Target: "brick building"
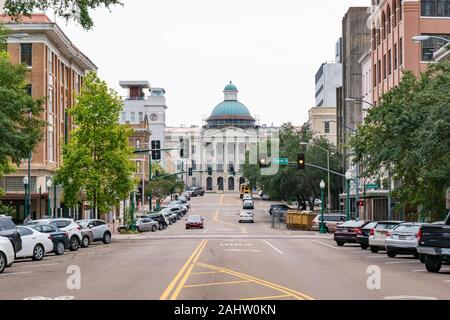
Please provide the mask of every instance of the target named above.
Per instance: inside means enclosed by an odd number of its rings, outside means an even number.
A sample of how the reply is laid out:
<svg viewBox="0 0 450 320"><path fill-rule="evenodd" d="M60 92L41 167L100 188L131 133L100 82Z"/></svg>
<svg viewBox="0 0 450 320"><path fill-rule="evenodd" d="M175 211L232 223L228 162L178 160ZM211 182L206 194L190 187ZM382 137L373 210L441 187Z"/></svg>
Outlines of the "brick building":
<svg viewBox="0 0 450 320"><path fill-rule="evenodd" d="M67 110L74 104L75 94L80 92L86 72L97 69L94 63L77 48L64 33L58 25L54 23L44 14L34 14L29 18L25 17L17 23L5 16L0 16L0 23L4 23L11 33L25 33L29 36L24 39L8 39L8 50L12 63L23 63L29 68L28 83L28 90L34 99L45 98L42 116L46 121L44 138L34 151L31 160L31 173L30 177L31 199L30 215L34 218L38 218L47 214L49 210L63 215L62 210L53 210L60 207L60 187L47 188L47 181L52 179L55 172L62 162L62 148L69 135L73 125ZM24 219L25 206L23 177L27 175L28 160L24 160L19 169L13 174L0 179L0 187L6 191L5 196L1 199L4 203L13 205L16 209L16 215L15 220L20 221ZM64 214L73 214L73 211L65 210ZM48 201L50 197L50 207Z"/></svg>

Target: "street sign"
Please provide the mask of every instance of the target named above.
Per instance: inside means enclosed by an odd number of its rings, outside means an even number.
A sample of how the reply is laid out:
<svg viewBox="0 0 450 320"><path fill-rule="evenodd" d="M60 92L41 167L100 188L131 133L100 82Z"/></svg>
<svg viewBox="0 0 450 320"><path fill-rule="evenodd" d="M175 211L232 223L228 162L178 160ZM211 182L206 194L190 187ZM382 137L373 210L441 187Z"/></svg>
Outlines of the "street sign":
<svg viewBox="0 0 450 320"><path fill-rule="evenodd" d="M366 189L378 189L379 187L379 185L377 184L367 184L366 187Z"/></svg>
<svg viewBox="0 0 450 320"><path fill-rule="evenodd" d="M288 165L289 163L289 159L285 158L273 158L272 161L273 164L278 165Z"/></svg>

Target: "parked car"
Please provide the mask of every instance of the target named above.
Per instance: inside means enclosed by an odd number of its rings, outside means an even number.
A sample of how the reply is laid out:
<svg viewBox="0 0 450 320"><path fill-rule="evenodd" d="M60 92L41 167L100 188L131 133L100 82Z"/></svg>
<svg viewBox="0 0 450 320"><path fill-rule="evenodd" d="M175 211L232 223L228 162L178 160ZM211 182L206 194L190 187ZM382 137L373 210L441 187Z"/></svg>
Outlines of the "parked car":
<svg viewBox="0 0 450 320"><path fill-rule="evenodd" d="M392 258L395 258L397 254L410 254L419 259L419 255L417 251L418 243L418 237L420 228L422 224L420 223L402 223L394 228L390 234L386 239L386 245L387 255Z"/></svg>
<svg viewBox="0 0 450 320"><path fill-rule="evenodd" d="M204 196L205 192L205 190L201 187L192 187L188 190L191 191L192 195L193 196L195 197L200 196Z"/></svg>
<svg viewBox="0 0 450 320"><path fill-rule="evenodd" d="M362 233L361 229L372 221L358 220L351 220L337 226L334 233L334 239L338 246L343 246L347 243L357 243L357 236ZM319 220L320 222L320 217Z"/></svg>
<svg viewBox="0 0 450 320"><path fill-rule="evenodd" d="M327 232L333 233L336 229L336 227L346 222L346 215L342 214L324 214L324 220L326 227ZM311 230L314 231L319 231L320 229L320 225L321 217L319 214L313 221Z"/></svg>
<svg viewBox="0 0 450 320"><path fill-rule="evenodd" d="M153 213L146 216L144 217L150 218L153 220L157 221L159 224L159 230L161 230L166 229L169 225L169 221L165 216L160 213Z"/></svg>
<svg viewBox="0 0 450 320"><path fill-rule="evenodd" d="M16 253L16 258L29 258L31 257L33 261L39 261L43 259L45 254L48 253L53 252L54 248L54 245L50 235L40 232L32 228L23 226L17 228L21 236L22 240L22 250Z"/></svg>
<svg viewBox="0 0 450 320"><path fill-rule="evenodd" d="M199 215L191 215L193 216L189 216L186 221L186 229L198 228L203 229L204 227L204 219Z"/></svg>
<svg viewBox="0 0 450 320"><path fill-rule="evenodd" d="M244 194L242 200L244 201L249 200L253 200L253 198L252 194Z"/></svg>
<svg viewBox="0 0 450 320"><path fill-rule="evenodd" d="M93 240L94 242L101 241L105 244L107 244L111 243L111 231L109 230L109 226L107 225L105 221L97 219L91 219L87 220L78 220L77 223L83 228L91 230L93 233Z"/></svg>
<svg viewBox="0 0 450 320"><path fill-rule="evenodd" d="M156 221L150 218L139 218L136 222L136 227L138 232L145 232L149 231L154 232L159 228L159 223Z"/></svg>
<svg viewBox="0 0 450 320"><path fill-rule="evenodd" d="M421 226L418 237L419 245L417 250L420 255L423 255L426 268L428 272L436 273L440 271L443 263L445 262L450 263L450 214L449 214L444 225L439 225L425 224Z"/></svg>
<svg viewBox="0 0 450 320"><path fill-rule="evenodd" d="M178 215L177 211L171 211L171 208L166 208L161 211L161 215L162 213L169 221L169 225L171 225L179 220L179 213Z"/></svg>
<svg viewBox="0 0 450 320"><path fill-rule="evenodd" d="M191 206L189 201L188 200L185 196L180 196L178 199L183 205L187 207L188 211L189 210Z"/></svg>
<svg viewBox="0 0 450 320"><path fill-rule="evenodd" d="M15 254L13 245L9 239L5 237L0 236L0 274L3 273L6 268L12 266L13 263L15 258Z"/></svg>
<svg viewBox="0 0 450 320"><path fill-rule="evenodd" d="M182 197L185 197L189 202L191 199L191 193L186 191L187 192L183 192L182 195Z"/></svg>
<svg viewBox="0 0 450 320"><path fill-rule="evenodd" d="M62 231L67 232L69 237L70 251L77 251L81 245L82 241L82 237L81 228L77 223L75 223L73 219L63 218L55 218L53 219L30 220L26 225L29 226L29 225L48 224L52 225L56 227Z"/></svg>
<svg viewBox="0 0 450 320"><path fill-rule="evenodd" d="M261 198L262 200L267 201L271 200L269 195L264 193L261 195Z"/></svg>
<svg viewBox="0 0 450 320"><path fill-rule="evenodd" d="M396 226L404 222L400 221L381 221L383 222L378 222L377 226L371 230L369 239L369 243L370 249L372 253L377 253L381 250L386 250L386 239L390 234Z"/></svg>
<svg viewBox="0 0 450 320"><path fill-rule="evenodd" d="M239 223L244 223L242 222L250 223L254 223L254 214L252 212L246 211L241 211L239 215Z"/></svg>
<svg viewBox="0 0 450 320"><path fill-rule="evenodd" d="M188 211L188 208L186 206L185 207L181 201L177 200L178 201L173 201L168 204L168 207L171 208L176 208L181 211L184 216Z"/></svg>
<svg viewBox="0 0 450 320"><path fill-rule="evenodd" d="M281 208L282 209L287 210L290 208L286 205L282 204L272 204L269 209L269 214L272 215L275 209Z"/></svg>
<svg viewBox="0 0 450 320"><path fill-rule="evenodd" d="M245 200L243 203L243 207L244 211L246 209L254 209L254 204L253 200Z"/></svg>
<svg viewBox="0 0 450 320"><path fill-rule="evenodd" d="M361 232L357 235L357 243L360 244L361 248L361 249L366 250L369 248L369 239L371 231L371 230L375 228L378 223L379 222L370 222L361 228Z"/></svg>
<svg viewBox="0 0 450 320"><path fill-rule="evenodd" d="M15 253L22 249L22 242L20 234L18 231L16 226L12 220L12 218L7 216L0 216L0 237L5 237L9 239L13 247Z"/></svg>
<svg viewBox="0 0 450 320"><path fill-rule="evenodd" d="M53 252L57 255L62 255L64 254L66 249L69 249L69 240L68 233L65 232L60 230L54 226L50 225L34 225L29 227L39 232L44 233L49 235L53 243Z"/></svg>

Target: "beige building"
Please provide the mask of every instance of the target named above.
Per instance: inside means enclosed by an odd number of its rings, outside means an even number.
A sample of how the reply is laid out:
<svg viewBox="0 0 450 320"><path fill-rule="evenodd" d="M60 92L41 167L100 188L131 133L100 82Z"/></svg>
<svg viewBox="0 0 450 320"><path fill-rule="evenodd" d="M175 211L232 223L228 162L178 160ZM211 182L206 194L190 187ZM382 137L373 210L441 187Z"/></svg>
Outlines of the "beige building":
<svg viewBox="0 0 450 320"><path fill-rule="evenodd" d="M8 50L12 63L22 63L28 67L28 92L34 99L45 98L42 117L47 122L43 140L34 150L31 160L31 173L30 178L31 200L30 213L32 218L38 218L47 214L50 202L50 210L56 214L65 215L73 214L74 211L54 209L63 207L60 202L61 196L60 188L56 187L47 188L47 183L53 176L62 163L62 150L65 143L73 126L73 122L67 111L75 103L75 95L79 93L86 72L97 69L94 63L75 46L61 29L44 14L33 14L30 18L24 17L18 22L11 21L10 17L0 16L0 23L3 22L12 33L27 33L28 37L21 39L8 38ZM23 179L27 174L28 160L24 160L19 169L13 174L0 179L0 186L7 193L0 200L16 208L16 215L14 219L19 222L25 218L25 189Z"/></svg>
<svg viewBox="0 0 450 320"><path fill-rule="evenodd" d="M336 107L314 107L309 110L309 118L308 123L311 129L315 134L317 136L325 136L331 144L336 145L337 141L337 135L336 112Z"/></svg>

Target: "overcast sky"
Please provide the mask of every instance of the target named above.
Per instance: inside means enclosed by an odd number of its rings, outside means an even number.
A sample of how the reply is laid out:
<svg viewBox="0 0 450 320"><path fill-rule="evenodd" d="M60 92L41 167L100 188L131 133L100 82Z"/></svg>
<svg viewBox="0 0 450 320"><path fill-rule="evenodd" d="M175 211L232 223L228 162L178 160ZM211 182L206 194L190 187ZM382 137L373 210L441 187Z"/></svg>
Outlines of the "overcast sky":
<svg viewBox="0 0 450 320"><path fill-rule="evenodd" d="M262 123L279 125L289 121L299 125L307 121L309 109L314 106L314 76L322 62L334 59L335 44L341 33L341 19L350 6L367 6L370 0L318 0L312 1L292 0L124 0L124 7L114 7L111 12L99 10L93 13L95 24L94 30L87 32L74 23L66 24L61 18L57 21L76 45L94 61L99 68L99 74L113 88L124 94L117 83L121 80L148 80L152 86L166 88L168 109L167 125L201 125L202 119L208 116L216 105L223 101L223 88L231 80L240 90L239 98Z"/></svg>

